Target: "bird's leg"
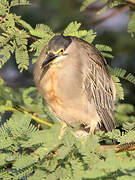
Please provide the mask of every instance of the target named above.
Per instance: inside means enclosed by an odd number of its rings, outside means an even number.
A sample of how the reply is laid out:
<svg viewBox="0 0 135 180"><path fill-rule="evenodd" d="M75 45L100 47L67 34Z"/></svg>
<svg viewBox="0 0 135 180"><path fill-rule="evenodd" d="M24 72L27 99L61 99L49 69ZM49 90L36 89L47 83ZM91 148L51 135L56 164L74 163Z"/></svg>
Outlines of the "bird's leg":
<svg viewBox="0 0 135 180"><path fill-rule="evenodd" d="M75 137L79 138L88 137L90 133L90 127L84 124L80 124L80 128L74 132L73 133Z"/></svg>
<svg viewBox="0 0 135 180"><path fill-rule="evenodd" d="M58 138L61 139L65 132L67 125L65 122L62 122L62 127L60 132Z"/></svg>

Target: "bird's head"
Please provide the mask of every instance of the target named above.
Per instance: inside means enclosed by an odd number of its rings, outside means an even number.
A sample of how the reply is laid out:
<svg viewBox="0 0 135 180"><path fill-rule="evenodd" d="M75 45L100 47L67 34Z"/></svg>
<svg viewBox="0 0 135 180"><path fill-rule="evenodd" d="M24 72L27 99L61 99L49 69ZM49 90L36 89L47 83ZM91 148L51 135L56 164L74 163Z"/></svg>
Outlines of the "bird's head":
<svg viewBox="0 0 135 180"><path fill-rule="evenodd" d="M65 53L65 51L72 41L70 37L70 36L57 35L53 37L49 42L47 47L45 59L42 64L41 67L42 68L46 67L47 66L55 63L62 60L64 56L66 56L69 54Z"/></svg>

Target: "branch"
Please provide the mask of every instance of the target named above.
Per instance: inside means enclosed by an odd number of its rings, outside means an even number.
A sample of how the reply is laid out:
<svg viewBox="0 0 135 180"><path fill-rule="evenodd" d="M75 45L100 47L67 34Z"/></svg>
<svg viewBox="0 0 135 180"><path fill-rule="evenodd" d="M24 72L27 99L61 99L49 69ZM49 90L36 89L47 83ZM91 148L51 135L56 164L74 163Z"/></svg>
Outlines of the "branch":
<svg viewBox="0 0 135 180"><path fill-rule="evenodd" d="M5 107L4 110L7 111L13 111L11 112L17 111L21 112L25 114L30 114L32 119L39 123L46 125L50 127L54 126L53 125L52 123L48 122L37 117L31 113L22 108L18 107L20 108Z"/></svg>
<svg viewBox="0 0 135 180"><path fill-rule="evenodd" d="M132 143L127 143L119 145L103 145L101 146L101 150L105 151L109 149L115 149L115 153L125 152L134 151L135 149L135 142L130 142Z"/></svg>
<svg viewBox="0 0 135 180"><path fill-rule="evenodd" d="M37 40L37 38L30 35L27 35L27 38L31 39L35 41ZM2 22L6 22L8 20L4 19L6 18L0 17L0 19ZM21 34L22 32L19 28L15 27L15 30Z"/></svg>
<svg viewBox="0 0 135 180"><path fill-rule="evenodd" d="M97 16L97 19L91 23L93 24L91 25L96 25L103 22L104 21L105 21L121 13L125 12L129 10L129 6L127 5L123 5L125 6L115 8L111 13L104 17Z"/></svg>
<svg viewBox="0 0 135 180"><path fill-rule="evenodd" d="M127 143L119 145L116 146L115 151L116 153L123 152L134 151L135 149L135 142L129 142L131 143Z"/></svg>

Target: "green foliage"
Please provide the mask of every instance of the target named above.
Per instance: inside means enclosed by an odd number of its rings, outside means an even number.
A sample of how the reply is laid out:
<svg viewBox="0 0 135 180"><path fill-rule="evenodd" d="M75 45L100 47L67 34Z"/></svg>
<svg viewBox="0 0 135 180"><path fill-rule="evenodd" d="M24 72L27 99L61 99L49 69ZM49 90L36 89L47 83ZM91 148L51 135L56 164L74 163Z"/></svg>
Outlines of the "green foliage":
<svg viewBox="0 0 135 180"><path fill-rule="evenodd" d="M77 23L75 20L75 22L71 22L68 26L64 31L64 35L66 36L70 35L68 36L75 36L79 38L83 37L87 35L87 31L85 30L79 30L79 29L81 25L81 23Z"/></svg>
<svg viewBox="0 0 135 180"><path fill-rule="evenodd" d="M120 100L118 99L124 100L124 91L122 87L122 83L121 85L119 78L113 75L112 77L115 84L116 92L116 101Z"/></svg>
<svg viewBox="0 0 135 180"><path fill-rule="evenodd" d="M64 35L67 36L75 36L84 40L88 42L88 43L92 43L94 40L96 36L96 33L91 29L87 31L88 30L79 30L80 26L81 28L81 23L77 23L75 20L75 22L71 22L64 31Z"/></svg>
<svg viewBox="0 0 135 180"><path fill-rule="evenodd" d="M115 6L116 6L121 3L115 0L110 1L108 0L101 0L100 2L104 4L106 4L108 1L108 5L107 6L103 6L99 12L98 13L98 14L103 12L109 8ZM88 6L95 2L95 0L84 0L80 9L80 11L84 11Z"/></svg>
<svg viewBox="0 0 135 180"><path fill-rule="evenodd" d="M132 36L134 36L135 30L135 12L133 12L130 18L130 20L128 26L128 32L131 33Z"/></svg>
<svg viewBox="0 0 135 180"><path fill-rule="evenodd" d="M96 33L91 29L87 31L87 34L84 38L83 36L83 40L87 41L88 43L92 43L94 40L96 36Z"/></svg>
<svg viewBox="0 0 135 180"><path fill-rule="evenodd" d="M114 178L127 175L134 176L133 170L135 169L135 159L134 155L130 152L127 156L126 153L119 155L119 157L114 154L114 150L103 151L99 143L103 139L98 135L92 135L88 138L78 139L73 136L70 129L67 129L64 135L60 141L58 137L60 129L61 127L59 123L55 123L55 124L52 128L43 130L39 130L36 125L31 124L31 118L28 114L24 115L20 112L15 112L8 121L3 124L0 128L0 177L3 179L21 179L25 176L29 179L69 179L83 179L87 178L92 179L100 178L101 179L113 177ZM108 138L117 140L121 143L129 142L134 140L134 131L130 131L122 136L118 132L118 136L114 136L114 132L110 132L105 135L105 137L102 132L102 138L104 136L104 140L108 140ZM120 157L121 161L118 161Z"/></svg>
<svg viewBox="0 0 135 180"><path fill-rule="evenodd" d="M116 95L117 99L121 99L124 100L124 90L121 83L120 84L120 80L119 78L126 80L134 84L135 84L135 77L130 73L126 73L128 72L124 69L120 68L112 68L108 66L108 68L110 72L112 75L113 80L115 84L116 90Z"/></svg>
<svg viewBox="0 0 135 180"><path fill-rule="evenodd" d="M35 29L30 29L30 34L34 36L41 38L31 44L30 49L31 47L30 51L36 51L35 56L39 56L40 53L44 46L47 45L48 41L55 35L52 31L47 25L41 24L37 24ZM33 59L33 64L36 60L37 59Z"/></svg>
<svg viewBox="0 0 135 180"><path fill-rule="evenodd" d="M122 5L126 4L124 0L118 0L120 1L114 0L109 1L111 0L101 0L100 2L105 6L102 6L100 11L98 11L98 14L105 11L106 10L110 8L113 8L119 6L117 5ZM85 10L88 6L95 2L95 0L84 0L84 3L83 1L82 5L80 9L81 11Z"/></svg>
<svg viewBox="0 0 135 180"><path fill-rule="evenodd" d="M93 3L94 2L96 1L94 0L85 0L82 4L81 9L80 7L80 11L81 11L85 10L88 6L89 5Z"/></svg>
<svg viewBox="0 0 135 180"><path fill-rule="evenodd" d="M133 114L135 110L134 109L133 105L129 104L118 104L116 107L115 112L116 110L115 115L116 120L117 118L117 124L120 125L122 124L124 130L128 131L134 128L135 126L135 116Z"/></svg>
<svg viewBox="0 0 135 180"><path fill-rule="evenodd" d="M29 62L29 58L27 48L27 42L28 44L27 40L26 35L27 34L23 33L20 35L18 32L15 40L16 47L15 50L16 63L18 64L18 68L19 68L21 72L23 69L27 70L28 68ZM25 58L25 62L24 60Z"/></svg>
<svg viewBox="0 0 135 180"><path fill-rule="evenodd" d="M33 30L32 28L31 31L30 31L32 35L42 38L48 41L50 40L50 37L51 39L54 35L54 34L50 28L46 25L42 24L37 24L35 29Z"/></svg>
<svg viewBox="0 0 135 180"><path fill-rule="evenodd" d="M4 81L0 78L0 113L1 117L0 134L0 179L4 180L7 179L26 179L30 180L43 179L53 180L66 179L80 180L85 179L122 179L135 178L135 158L134 153L130 152L126 153L116 154L114 148L105 150L101 144L107 145L111 145L113 140L114 141L121 144L126 143L132 144L135 140L135 119L134 108L132 104L119 103L119 99L124 100L124 91L119 78L121 78L135 84L135 77L130 73L128 74L124 69L108 67L111 73L116 86L117 96L117 102L115 111L116 123L117 127L121 127L121 132L118 128L111 132L105 133L101 131L97 132L96 135L91 134L88 138L76 138L68 127L62 139L58 139L61 129L61 125L49 111L47 107L38 93L36 87L23 88L14 90L4 86ZM16 58L16 62L21 72L23 69L27 70L29 65L29 51L35 53L35 56L38 56L42 49L55 34L53 32L47 25L41 24L37 24L35 28L32 27L19 16L11 13L12 7L22 5L29 5L29 2L25 0L14 0L10 3L5 0L0 0L0 55L1 56L0 61L1 66L9 59L11 54L14 53ZM81 30L81 23L75 22L70 23L64 31L64 35L76 36L90 43L94 41L96 34L92 29L88 30ZM109 46L101 44L95 44L96 48L100 50L103 56L110 58L114 57L110 54L112 50ZM134 33L133 27L134 29L133 12L128 27L128 32ZM113 7L124 2L125 1L111 1L108 7ZM81 10L84 10L88 4L95 1L88 0L83 3ZM41 128L39 128L38 123L42 123ZM104 0L102 2L106 4L107 0Z"/></svg>
<svg viewBox="0 0 135 180"><path fill-rule="evenodd" d="M29 1L27 0L12 0L10 4L10 7L21 5L30 5Z"/></svg>
<svg viewBox="0 0 135 180"><path fill-rule="evenodd" d="M135 84L135 77L130 73L126 73L128 72L124 69L120 68L113 68L109 67L109 69L112 75L114 75L118 77L126 80L134 84Z"/></svg>
<svg viewBox="0 0 135 180"><path fill-rule="evenodd" d="M25 0L15 0L10 2L12 3L8 3L6 0L4 1L0 1L0 11L2 18L1 16L0 23L0 29L2 33L1 32L0 41L0 45L1 49L0 50L0 54L2 57L0 60L0 66L4 65L10 57L11 53L15 53L16 61L20 70L20 71L27 70L29 65L28 44L28 39L32 39L34 42L31 44L30 51L36 51L35 55L38 56L40 51L43 47L49 40L54 34L48 26L46 25L41 24L41 25L38 24L35 29L31 27L28 23L22 20L21 17L14 14L10 13L12 7L14 6L25 5L29 5L29 2ZM15 26L18 25L22 28L20 30ZM31 36L36 36L36 38L35 38Z"/></svg>
<svg viewBox="0 0 135 180"><path fill-rule="evenodd" d="M10 5L7 1L1 1L0 4L0 8L2 8L4 3L5 10L6 9L5 13L2 14L1 21L0 29L2 33L1 34L0 38L1 42L0 45L1 49L0 50L0 55L2 56L1 60L0 58L1 66L5 64L6 62L10 57L11 53L15 52L16 57L16 61L18 65L18 67L21 71L24 69L28 70L29 60L27 48L27 43L28 45L27 38L27 33L24 31L20 31L20 30L16 28L16 25L20 19L20 17L12 14L10 13L10 9L12 6L28 4L28 2L24 0L21 1L17 0L16 1L12 1Z"/></svg>
<svg viewBox="0 0 135 180"><path fill-rule="evenodd" d="M110 52L112 51L111 47L107 46L108 45L96 44L95 48L96 47L100 52L101 50L101 52L104 57L111 58L112 60L113 56L108 52Z"/></svg>

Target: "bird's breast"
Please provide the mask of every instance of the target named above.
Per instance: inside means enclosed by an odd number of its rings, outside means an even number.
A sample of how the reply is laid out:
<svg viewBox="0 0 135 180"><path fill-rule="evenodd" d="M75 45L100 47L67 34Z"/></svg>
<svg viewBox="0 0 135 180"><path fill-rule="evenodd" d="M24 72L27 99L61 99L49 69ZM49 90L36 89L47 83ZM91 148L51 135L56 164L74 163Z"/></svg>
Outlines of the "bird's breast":
<svg viewBox="0 0 135 180"><path fill-rule="evenodd" d="M62 102L59 96L58 97L57 88L58 84L57 79L57 69L55 68L51 68L46 74L44 78L45 78L44 81L44 87L43 85L45 94L45 99L49 105L50 104L57 105L57 106L62 104Z"/></svg>
<svg viewBox="0 0 135 180"><path fill-rule="evenodd" d="M75 74L76 72L76 70L70 67L66 66L66 67L61 65L61 66L56 65L52 67L47 71L42 80L41 83L40 87L44 90L41 91L44 92L43 96L47 104L54 109L57 108L63 108L67 106L67 104L70 105L70 103L72 104L77 101L78 104L78 101L82 95L81 81L82 82L81 77L79 77L79 74Z"/></svg>

